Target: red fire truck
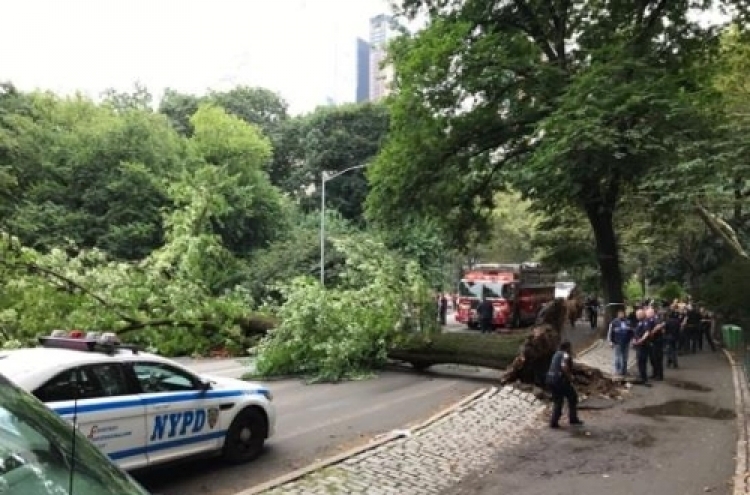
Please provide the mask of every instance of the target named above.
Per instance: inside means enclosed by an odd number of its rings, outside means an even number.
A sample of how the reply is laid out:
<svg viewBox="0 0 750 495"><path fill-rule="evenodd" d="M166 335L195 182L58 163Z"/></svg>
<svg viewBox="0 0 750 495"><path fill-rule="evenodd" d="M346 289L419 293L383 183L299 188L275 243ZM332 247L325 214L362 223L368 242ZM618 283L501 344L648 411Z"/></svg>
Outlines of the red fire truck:
<svg viewBox="0 0 750 495"><path fill-rule="evenodd" d="M556 273L544 271L538 264L532 263L508 264L492 263L494 264L477 264L465 271L458 287L458 309L456 320L473 329L478 328L476 309L483 297L492 302L494 309L494 326L516 328L526 324L533 324L542 306L555 298Z"/></svg>

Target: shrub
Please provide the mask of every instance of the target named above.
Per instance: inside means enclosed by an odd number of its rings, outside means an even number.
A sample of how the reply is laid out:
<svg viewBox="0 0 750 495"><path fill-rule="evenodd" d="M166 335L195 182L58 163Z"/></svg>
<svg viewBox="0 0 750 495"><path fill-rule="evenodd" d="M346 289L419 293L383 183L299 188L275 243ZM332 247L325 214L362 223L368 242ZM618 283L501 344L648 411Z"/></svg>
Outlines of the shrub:
<svg viewBox="0 0 750 495"><path fill-rule="evenodd" d="M699 302L722 314L727 320L736 319L737 323L750 321L750 305L748 305L748 295L750 291L750 260L744 259L737 259L725 264L709 274L702 285L699 295Z"/></svg>

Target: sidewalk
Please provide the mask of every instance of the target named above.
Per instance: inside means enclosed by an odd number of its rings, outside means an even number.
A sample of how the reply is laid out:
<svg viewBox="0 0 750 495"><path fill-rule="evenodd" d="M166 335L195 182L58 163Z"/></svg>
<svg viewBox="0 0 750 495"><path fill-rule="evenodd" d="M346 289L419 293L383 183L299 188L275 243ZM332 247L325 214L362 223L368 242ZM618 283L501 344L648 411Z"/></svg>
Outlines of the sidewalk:
<svg viewBox="0 0 750 495"><path fill-rule="evenodd" d="M745 423L735 418L735 373L722 351L680 357L680 370L665 370L666 382L655 382L652 388L634 386L623 401L613 401L604 409L581 411L581 417L586 423L584 429L565 426L560 430L539 429L523 440L523 444L497 452L494 462L481 474L474 474L462 480L458 485L444 491L444 495L491 495L502 494L525 495L583 495L607 493L611 495L649 494L672 495L712 494L731 495L736 466L737 426ZM607 348L595 348L588 360L603 360ZM746 462L746 457L740 453L740 461Z"/></svg>

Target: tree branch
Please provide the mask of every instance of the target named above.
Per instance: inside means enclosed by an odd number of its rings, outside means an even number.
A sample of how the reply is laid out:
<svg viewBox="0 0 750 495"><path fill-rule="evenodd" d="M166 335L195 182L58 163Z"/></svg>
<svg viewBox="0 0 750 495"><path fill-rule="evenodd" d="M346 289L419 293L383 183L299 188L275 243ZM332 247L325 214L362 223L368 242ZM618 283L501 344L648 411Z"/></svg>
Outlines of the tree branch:
<svg viewBox="0 0 750 495"><path fill-rule="evenodd" d="M740 243L733 229L725 222L711 213L696 200L694 207L697 213L706 225L714 234L725 242L735 257L750 258Z"/></svg>
<svg viewBox="0 0 750 495"><path fill-rule="evenodd" d="M207 320L199 320L193 321L169 319L156 319L158 320L142 321L133 321L128 325L118 330L116 334L120 335L150 327L162 327L166 326L187 328L199 326L205 327L216 328L215 323Z"/></svg>
<svg viewBox="0 0 750 495"><path fill-rule="evenodd" d="M550 62L557 61L557 55L550 45L547 34L538 21L538 20L525 0L514 0L513 3L518 10L519 15L524 18L522 22L515 22L511 21L512 25L524 32L531 37Z"/></svg>
<svg viewBox="0 0 750 495"><path fill-rule="evenodd" d="M645 9L653 2L649 1L644 2L643 8L643 12L640 13L642 28L635 39L638 43L643 42L651 33L657 21L661 16L668 3L668 0L659 0L644 21L642 16L645 16Z"/></svg>
<svg viewBox="0 0 750 495"><path fill-rule="evenodd" d="M76 290L93 299L106 308L112 310L119 318L128 323L132 324L139 323L138 320L123 313L113 304L76 281L66 276L32 262L19 261L18 264L33 272L36 272L63 283L68 287L68 291L73 292L70 289ZM0 259L0 263L8 267L14 266L14 264Z"/></svg>

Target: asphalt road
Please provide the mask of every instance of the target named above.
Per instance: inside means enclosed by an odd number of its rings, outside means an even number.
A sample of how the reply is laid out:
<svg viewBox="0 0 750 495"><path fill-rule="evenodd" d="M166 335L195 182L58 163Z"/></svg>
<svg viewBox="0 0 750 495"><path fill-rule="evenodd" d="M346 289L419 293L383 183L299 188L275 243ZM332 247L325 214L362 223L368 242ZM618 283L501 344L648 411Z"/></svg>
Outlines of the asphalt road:
<svg viewBox="0 0 750 495"><path fill-rule="evenodd" d="M478 389L489 385L499 372L473 368L442 366L435 371L427 373L387 371L372 379L338 384L307 385L295 380L269 382L278 412L277 435L271 439L266 452L256 462L239 466L229 466L216 459L190 461L141 473L136 473L135 477L154 494L168 495L229 494L245 489L306 465L316 460L363 443L376 436L424 420L432 414ZM232 360L207 360L191 364L196 371L217 373L226 376L240 376L244 369Z"/></svg>
<svg viewBox="0 0 750 495"><path fill-rule="evenodd" d="M154 494L165 495L231 494L269 480L320 459L366 442L370 439L395 429L401 429L425 419L432 414L478 389L494 384L499 371L445 365L433 367L427 373L416 373L409 369L386 371L372 379L347 383L307 385L295 379L269 382L278 414L276 436L271 439L264 455L253 463L240 466L227 466L218 459L189 461L136 474L136 478ZM247 363L232 359L208 359L196 360L185 358L178 360L196 372L238 378L248 371ZM578 348L593 334L586 324L579 323L575 331L567 331L565 337L571 339ZM449 319L448 331L469 331Z"/></svg>

